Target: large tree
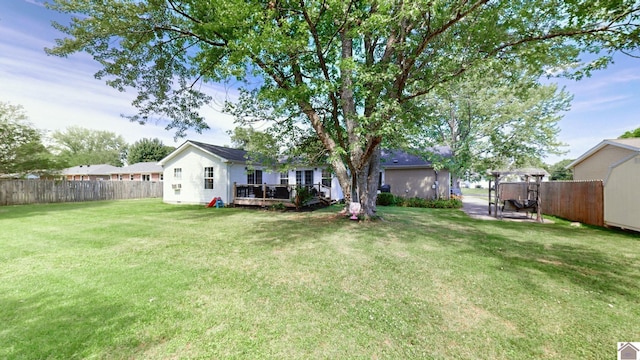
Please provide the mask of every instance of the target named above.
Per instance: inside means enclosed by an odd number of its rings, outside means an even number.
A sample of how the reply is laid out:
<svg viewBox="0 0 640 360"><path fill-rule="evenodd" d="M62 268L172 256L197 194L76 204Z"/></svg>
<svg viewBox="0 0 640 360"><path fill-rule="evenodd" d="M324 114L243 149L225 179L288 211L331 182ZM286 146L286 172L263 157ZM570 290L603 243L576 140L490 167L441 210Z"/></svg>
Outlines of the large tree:
<svg viewBox="0 0 640 360"><path fill-rule="evenodd" d="M76 126L72 126L63 131L60 130L53 132L51 136L54 142L54 147L58 156L71 166L91 164L109 164L115 166L122 166L123 161L126 157L128 145L122 136L109 131L95 130L88 129Z"/></svg>
<svg viewBox="0 0 640 360"><path fill-rule="evenodd" d="M143 138L129 146L127 150L127 162L130 164L141 162L152 162L161 160L175 149L174 147L164 145L160 139L156 138L151 139L149 138Z"/></svg>
<svg viewBox="0 0 640 360"><path fill-rule="evenodd" d="M62 57L80 50L91 54L103 67L95 76L107 79L108 84L121 90L132 88L139 92L134 104L140 111L131 118L142 123L157 118L168 119L179 134L190 128L200 130L208 126L197 110L211 98L200 90L199 82L249 78L258 80L246 84L250 101L240 102L237 112L252 116L256 110L282 128L311 127L323 145L348 201L352 186L367 215L374 214L381 143L405 132L405 126L421 118L420 107L415 104L439 84L445 83L478 66L490 66L508 76L508 69L514 65L532 72L578 64L580 52L598 53L603 49L634 51L638 44L638 1L607 0L592 2L533 0L411 0L407 1L279 0L236 0L212 1L192 0L104 1L55 0L50 7L75 16L69 25L55 24L56 28L69 35L48 52ZM610 52L577 71L578 76L608 63Z"/></svg>
<svg viewBox="0 0 640 360"><path fill-rule="evenodd" d="M409 144L416 148L427 150L437 145L448 145L452 155L439 161L452 172L454 186L463 174L476 173L484 173L489 169L505 169L523 167L547 154L561 154L561 144L557 139L558 128L557 124L561 117L561 112L568 110L571 96L554 84L544 85L539 83L537 77L522 74L515 80L501 78L489 72L476 72L440 85L424 98L421 105L425 114L422 122L418 122L413 135L409 135Z"/></svg>
<svg viewBox="0 0 640 360"><path fill-rule="evenodd" d="M42 143L42 136L41 132L28 122L28 118L22 106L4 102L0 102L0 174L12 174L23 175L30 172L45 173L61 168L52 158L52 156Z"/></svg>

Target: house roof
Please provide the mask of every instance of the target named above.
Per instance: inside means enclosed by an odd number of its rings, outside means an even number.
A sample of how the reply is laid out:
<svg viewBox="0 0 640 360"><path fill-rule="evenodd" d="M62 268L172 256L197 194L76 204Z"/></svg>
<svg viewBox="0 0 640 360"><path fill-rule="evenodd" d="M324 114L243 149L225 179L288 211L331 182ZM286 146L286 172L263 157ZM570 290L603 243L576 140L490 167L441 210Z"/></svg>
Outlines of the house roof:
<svg viewBox="0 0 640 360"><path fill-rule="evenodd" d="M382 150L381 159L381 167L390 169L393 168L417 168L432 167L434 161L426 160L424 157L400 150L388 150ZM442 146L444 147L438 147L433 149L434 157L441 157L446 158L451 157L451 151L449 147Z"/></svg>
<svg viewBox="0 0 640 360"><path fill-rule="evenodd" d="M188 141L193 144L205 150L221 157L225 159L233 161L244 162L247 160L246 157L247 152L245 150L225 147L198 142L192 141Z"/></svg>
<svg viewBox="0 0 640 360"><path fill-rule="evenodd" d="M62 173L64 175L109 175L114 172L117 172L120 168L107 164L89 164L87 165L81 165L68 168L63 170Z"/></svg>
<svg viewBox="0 0 640 360"><path fill-rule="evenodd" d="M246 157L247 153L245 150L231 148L209 144L190 140L188 140L176 149L160 161L158 164L162 166L169 160L174 157L188 147L193 146L202 150L203 151L221 158L228 161L243 163L247 161Z"/></svg>
<svg viewBox="0 0 640 360"><path fill-rule="evenodd" d="M158 164L158 162L141 162L120 168L112 173L122 174L145 173L162 173L163 169L161 165Z"/></svg>
<svg viewBox="0 0 640 360"><path fill-rule="evenodd" d="M567 170L572 168L589 157L603 148L608 145L614 146L626 149L637 152L640 152L640 138L629 138L627 139L606 139L602 141L597 145L586 152L568 165L566 166Z"/></svg>

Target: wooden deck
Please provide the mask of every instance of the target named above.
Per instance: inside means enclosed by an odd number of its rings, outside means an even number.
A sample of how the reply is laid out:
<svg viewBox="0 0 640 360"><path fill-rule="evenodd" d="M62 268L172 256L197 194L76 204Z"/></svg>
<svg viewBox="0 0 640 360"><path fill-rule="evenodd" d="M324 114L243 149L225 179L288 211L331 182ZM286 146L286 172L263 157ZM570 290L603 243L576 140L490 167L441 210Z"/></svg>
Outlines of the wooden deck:
<svg viewBox="0 0 640 360"><path fill-rule="evenodd" d="M234 197L232 203L238 206L255 206L266 207L281 204L288 208L296 208L295 200L295 196L297 185L267 184L240 184L234 183L233 190ZM316 195L303 206L311 206L319 204L331 204L331 188L321 184L315 184L311 185L303 185Z"/></svg>

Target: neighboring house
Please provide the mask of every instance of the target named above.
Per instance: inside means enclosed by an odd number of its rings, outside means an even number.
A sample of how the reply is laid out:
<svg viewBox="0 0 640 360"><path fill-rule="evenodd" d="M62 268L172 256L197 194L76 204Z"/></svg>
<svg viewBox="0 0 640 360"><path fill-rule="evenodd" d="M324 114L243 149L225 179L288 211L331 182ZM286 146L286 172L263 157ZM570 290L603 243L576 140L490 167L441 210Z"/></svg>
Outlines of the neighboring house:
<svg viewBox="0 0 640 360"><path fill-rule="evenodd" d="M282 173L269 172L265 167L247 164L246 151L193 141L186 141L158 163L164 168L163 201L167 203L198 204L207 204L214 198L221 198L225 204L234 201L237 197L245 200L237 204L256 204L257 199L266 199L275 204L280 199L291 199L293 190L298 185L311 187L314 183L324 196L334 200L342 199L341 190L336 179L327 171L317 167L299 167L294 170Z"/></svg>
<svg viewBox="0 0 640 360"><path fill-rule="evenodd" d="M416 197L429 199L440 198L448 199L450 195L450 172L445 169L436 170L432 162L425 160L421 157L397 150L383 150L381 158L381 168L380 183L390 187L390 192L395 195L409 198ZM436 149L440 156L445 157L450 157L451 153L448 148L445 147Z"/></svg>
<svg viewBox="0 0 640 360"><path fill-rule="evenodd" d="M622 139L604 140L571 163L566 167L574 170L574 180L602 180L604 187L604 219L605 225L640 231L640 188L637 183L640 178L640 138L632 138L628 139Z"/></svg>
<svg viewBox="0 0 640 360"><path fill-rule="evenodd" d="M119 168L108 164L100 164L96 165L82 165L76 166L62 170L62 174L66 180L74 181L97 180L111 180L111 173L118 171Z"/></svg>
<svg viewBox="0 0 640 360"><path fill-rule="evenodd" d="M120 168L111 174L111 180L128 181L163 181L163 167L157 163L159 162L140 162Z"/></svg>

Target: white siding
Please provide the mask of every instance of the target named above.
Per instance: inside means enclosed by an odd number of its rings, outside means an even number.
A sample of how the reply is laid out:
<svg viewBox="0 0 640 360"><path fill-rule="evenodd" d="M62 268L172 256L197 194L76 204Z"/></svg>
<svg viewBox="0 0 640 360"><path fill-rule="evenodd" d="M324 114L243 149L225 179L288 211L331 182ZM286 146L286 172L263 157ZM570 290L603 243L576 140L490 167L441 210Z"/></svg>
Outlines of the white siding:
<svg viewBox="0 0 640 360"><path fill-rule="evenodd" d="M247 165L241 164L228 163L224 160L192 146L187 146L163 165L163 199L164 203L181 204L207 204L215 197L220 197L226 205L233 200L233 184L247 184ZM322 168L307 167L288 171L289 185L296 185L296 170L314 170L313 184L322 183ZM271 185L280 184L280 172L269 172L263 169L262 182ZM204 167L214 167L214 189L204 189ZM335 200L341 200L344 196L338 181L334 176L331 185L331 197ZM177 167L182 169L182 179L174 179L174 171ZM180 189L173 188L180 184Z"/></svg>
<svg viewBox="0 0 640 360"><path fill-rule="evenodd" d="M194 147L187 147L164 165L164 189L163 201L167 203L198 204L207 204L215 197L221 197L226 204L229 200L228 177L228 165L218 158L204 152ZM204 189L204 167L214 167L214 182L213 189ZM182 168L182 179L174 179L174 169ZM173 185L181 184L181 189L174 189Z"/></svg>

